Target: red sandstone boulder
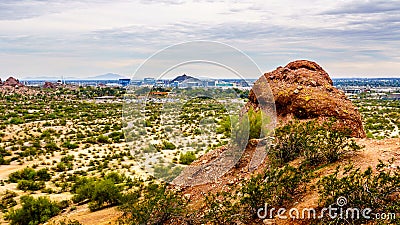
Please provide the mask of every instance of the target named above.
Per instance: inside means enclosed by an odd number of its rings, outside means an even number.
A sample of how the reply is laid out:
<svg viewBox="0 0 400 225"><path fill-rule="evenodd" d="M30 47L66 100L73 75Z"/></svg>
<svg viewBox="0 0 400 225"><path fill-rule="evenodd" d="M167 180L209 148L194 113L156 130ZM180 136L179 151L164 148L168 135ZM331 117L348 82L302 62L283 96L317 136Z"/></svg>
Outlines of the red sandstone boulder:
<svg viewBox="0 0 400 225"><path fill-rule="evenodd" d="M259 106L259 101L272 95L270 93L262 94L267 81L274 97L278 121L278 125L283 125L288 121L295 118L301 120L317 119L319 121L326 121L332 118L336 118L335 126L341 128L347 128L351 129L353 137L365 138L365 132L362 125L362 118L356 107L352 103L343 92L334 87L331 79L326 71L320 66L317 63L305 60L298 60L290 63L284 67L279 67L274 71L266 73L259 79L255 83L249 95L248 108L250 105L256 108Z"/></svg>

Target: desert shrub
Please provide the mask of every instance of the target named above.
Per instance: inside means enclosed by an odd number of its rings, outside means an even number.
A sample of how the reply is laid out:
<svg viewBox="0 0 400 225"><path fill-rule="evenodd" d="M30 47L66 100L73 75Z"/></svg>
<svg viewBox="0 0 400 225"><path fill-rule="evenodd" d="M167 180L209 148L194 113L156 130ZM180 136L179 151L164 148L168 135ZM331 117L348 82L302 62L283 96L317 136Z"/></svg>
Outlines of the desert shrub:
<svg viewBox="0 0 400 225"><path fill-rule="evenodd" d="M62 171L72 170L73 166L73 164L69 162L66 163L61 161L62 162L57 163L57 165L53 168L51 168L57 172L64 172Z"/></svg>
<svg viewBox="0 0 400 225"><path fill-rule="evenodd" d="M0 165L8 165L10 164L10 160L8 160L4 159L4 156L10 156L12 155L11 152L5 150L4 148L0 147Z"/></svg>
<svg viewBox="0 0 400 225"><path fill-rule="evenodd" d="M240 190L241 195L240 202L245 212L247 212L247 216L251 217L256 215L258 209L262 208L266 204L274 207L283 206L291 202L305 191L305 187L310 177L310 172L302 167L298 168L287 165L282 168L272 168L268 169L263 173L254 176L243 184Z"/></svg>
<svg viewBox="0 0 400 225"><path fill-rule="evenodd" d="M237 222L240 221L242 217L240 210L241 208L239 204L237 204L237 199L229 192L222 191L215 194L211 193L211 194L206 195L204 203L207 209L206 209L204 217L204 222L208 222L212 224L241 224Z"/></svg>
<svg viewBox="0 0 400 225"><path fill-rule="evenodd" d="M328 122L321 125L314 121L302 122L296 121L288 123L288 124L275 130L275 139L272 146L267 146L269 155L274 164L282 165L300 156L304 157L306 163L313 166L325 163L331 163L337 161L342 155L362 149L350 137L350 132L347 130L341 130L333 129L333 122Z"/></svg>
<svg viewBox="0 0 400 225"><path fill-rule="evenodd" d="M47 168L43 168L36 171L36 176L35 176L37 180L44 181L49 181L51 179L51 175L49 173Z"/></svg>
<svg viewBox="0 0 400 225"><path fill-rule="evenodd" d="M253 139L256 138L256 139L264 137L267 131L265 130L264 125L265 127L268 121L268 118L263 114L262 110L255 111L251 106L247 114L248 115L249 127L249 139Z"/></svg>
<svg viewBox="0 0 400 225"><path fill-rule="evenodd" d="M231 133L231 119L229 115L225 116L218 122L218 127L216 129L216 133L219 134L223 134L227 137L229 137Z"/></svg>
<svg viewBox="0 0 400 225"><path fill-rule="evenodd" d="M12 124L16 125L21 124L25 122L22 118L16 117L14 117L10 119L9 123Z"/></svg>
<svg viewBox="0 0 400 225"><path fill-rule="evenodd" d="M0 155L5 156L11 156L12 155L11 152L5 150L4 148L0 147Z"/></svg>
<svg viewBox="0 0 400 225"><path fill-rule="evenodd" d="M61 211L57 203L50 200L46 197L33 198L32 196L21 196L21 203L22 207L18 209L12 209L5 215L5 219L10 221L10 225L35 225L44 223L54 216L55 216Z"/></svg>
<svg viewBox="0 0 400 225"><path fill-rule="evenodd" d="M248 140L253 139L257 139L262 138L269 134L269 133L266 127L270 120L271 119L260 110L257 111L250 107L247 113L243 116L239 118L238 116L226 116L221 119L218 124L219 125L216 130L216 134L224 134L225 137L233 137L235 142L239 143L239 145L246 144ZM245 141L244 138L248 138Z"/></svg>
<svg viewBox="0 0 400 225"><path fill-rule="evenodd" d="M18 183L17 187L19 190L28 191L36 191L41 189L45 187L45 183L42 181L24 180L19 180Z"/></svg>
<svg viewBox="0 0 400 225"><path fill-rule="evenodd" d="M76 143L73 143L69 141L67 141L63 143L62 146L63 147L69 149L75 149L79 147Z"/></svg>
<svg viewBox="0 0 400 225"><path fill-rule="evenodd" d="M392 170L388 164L381 162L376 166L376 172L370 167L364 171L359 168L355 169L352 165L346 167L342 170L338 166L335 172L322 178L318 183L321 204L325 207L332 205L338 209L337 199L345 197L348 203L343 206L343 211L356 208L361 210L369 208L373 211L370 214L371 218L375 219L374 215L384 213L387 215L390 213L397 213L397 215L387 220L379 221L392 224L400 222L398 212L400 212L400 166ZM331 223L340 224L344 223L359 224L365 224L369 220L362 217L360 213L359 218L342 218L338 217L334 219L325 218L321 223Z"/></svg>
<svg viewBox="0 0 400 225"><path fill-rule="evenodd" d="M72 220L64 218L64 219L55 222L55 221L49 223L49 225L82 225L79 221L75 220Z"/></svg>
<svg viewBox="0 0 400 225"><path fill-rule="evenodd" d="M75 190L75 194L72 199L74 203L84 202L82 201L89 200L89 206L90 210L94 211L99 209L105 206L111 206L116 205L120 202L121 194L121 187L117 186L111 179L96 180L98 181L90 180L86 180L89 182L80 186Z"/></svg>
<svg viewBox="0 0 400 225"><path fill-rule="evenodd" d="M60 150L60 149L57 144L53 142L50 142L46 144L44 148L49 152L51 152L55 151Z"/></svg>
<svg viewBox="0 0 400 225"><path fill-rule="evenodd" d="M29 167L27 167L23 169L12 173L9 176L9 181L12 183L16 183L21 180L40 181L49 181L51 178L51 176L46 168L41 169L37 171Z"/></svg>
<svg viewBox="0 0 400 225"><path fill-rule="evenodd" d="M179 163L180 162L182 164L187 165L191 164L195 159L196 161L196 156L194 152L190 151L189 151L185 153L180 153Z"/></svg>
<svg viewBox="0 0 400 225"><path fill-rule="evenodd" d="M124 133L122 132L112 132L109 136L111 139L112 137L113 142L120 142L120 140L125 138Z"/></svg>
<svg viewBox="0 0 400 225"><path fill-rule="evenodd" d="M96 144L97 142L96 138L90 137L88 138L86 138L85 143Z"/></svg>
<svg viewBox="0 0 400 225"><path fill-rule="evenodd" d="M105 144L109 143L109 138L107 136L103 135L99 135L97 138L97 142L100 143Z"/></svg>
<svg viewBox="0 0 400 225"><path fill-rule="evenodd" d="M272 208L277 208L291 204L294 200L299 199L306 190L306 185L312 173L304 167L299 167L285 166L281 168L274 167L266 170L262 173L252 176L251 178L233 186L231 190L218 192L214 194L210 193L206 195L204 203L206 208L203 219L205 220L204 223L210 222L213 224L248 224L255 221L262 223L257 216L257 211L265 207L265 203Z"/></svg>
<svg viewBox="0 0 400 225"><path fill-rule="evenodd" d="M111 172L107 174L105 174L107 175L103 178L111 180L116 184L123 183L126 179L127 181L127 177L124 176L126 175L121 175L120 173L116 172Z"/></svg>
<svg viewBox="0 0 400 225"><path fill-rule="evenodd" d="M63 156L60 161L66 163L70 163L68 162L74 161L72 160L76 157L73 155L66 155L68 156Z"/></svg>
<svg viewBox="0 0 400 225"><path fill-rule="evenodd" d="M172 142L165 140L162 141L163 149L169 150L173 150L176 149L175 143L174 145Z"/></svg>
<svg viewBox="0 0 400 225"><path fill-rule="evenodd" d="M123 197L123 203L120 207L120 209L123 213L121 220L124 224L146 224L150 225L163 224L174 218L183 218L187 212L186 207L188 203L187 199L179 193L169 189L166 184L149 183L148 185L143 185L127 193Z"/></svg>
<svg viewBox="0 0 400 225"><path fill-rule="evenodd" d="M14 198L18 196L17 195L16 193L9 190L6 190L6 192L1 194L0 201L0 210L4 213L8 211L8 209L18 204Z"/></svg>
<svg viewBox="0 0 400 225"><path fill-rule="evenodd" d="M93 211L101 208L106 204L107 206L111 206L116 205L119 203L121 196L121 188L115 185L113 181L109 179L105 179L105 180L98 181L94 184L94 188L91 193L90 198L89 208Z"/></svg>
<svg viewBox="0 0 400 225"><path fill-rule="evenodd" d="M3 155L0 154L0 165L9 165L10 164L10 160L5 160Z"/></svg>

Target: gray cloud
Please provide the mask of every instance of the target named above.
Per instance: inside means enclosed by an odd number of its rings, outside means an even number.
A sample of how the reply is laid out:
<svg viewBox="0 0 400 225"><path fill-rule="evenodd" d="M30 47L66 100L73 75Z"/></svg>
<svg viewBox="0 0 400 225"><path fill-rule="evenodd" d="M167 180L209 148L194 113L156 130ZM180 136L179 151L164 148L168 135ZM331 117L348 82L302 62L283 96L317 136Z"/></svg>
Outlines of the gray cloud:
<svg viewBox="0 0 400 225"><path fill-rule="evenodd" d="M67 1L61 0L2 0L0 3L0 20L16 20L32 18L50 14L59 13L63 12L67 10L79 8L86 8L93 4L106 3L109 1L103 0L71 0Z"/></svg>
<svg viewBox="0 0 400 225"><path fill-rule="evenodd" d="M352 1L344 4L335 9L329 10L324 12L324 14L361 14L382 13L387 13L396 12L400 11L400 5L398 1L396 0L358 0L356 1Z"/></svg>
<svg viewBox="0 0 400 225"><path fill-rule="evenodd" d="M153 53L172 44L194 40L210 40L223 42L238 47L263 64L274 65L281 65L291 60L305 58L336 65L341 62L384 63L399 61L400 41L400 6L393 1L360 1L338 4L335 8L327 10L322 1L317 1L316 6L305 13L303 4L301 11L283 7L275 10L276 5L259 2L249 2L223 3L211 0L192 0L198 4L204 4L198 18L192 17L198 12L189 3L179 0L144 1L138 0L132 6L121 0L124 4L113 7L113 12L108 15L108 7L99 7L100 13L92 8L98 4L111 4L106 0L88 1L64 1L60 0L50 1L39 0L17 1L6 0L0 2L0 22L4 27L0 35L2 69L7 67L6 59L12 66L13 60L23 55L26 65L33 61L43 58L50 58L65 66L66 72L73 65L75 70L103 69L107 64L120 65L115 67L125 71L132 71L133 67ZM44 29L33 30L14 29L14 23L23 21L13 21L8 24L8 20L17 20L29 18L33 28L41 28L46 18L33 18L56 13L65 13L59 18L51 16L57 20ZM171 13L170 17L166 16L167 21L157 20L157 16L142 19L146 14L164 7L159 12ZM138 17L123 17L132 14L132 10L141 6L150 12L138 12ZM75 30L67 26L74 26L74 22L68 20L77 21L82 18L89 21ZM203 15L214 2L216 7L212 14ZM101 22L116 19L107 24L98 26L96 18ZM186 17L175 16L177 12L185 12L188 10ZM24 71L34 68L41 71L47 68L38 69L36 65L30 65ZM74 10L74 13L68 14L69 9L92 9L90 10ZM60 33L51 29L57 28L60 23ZM16 67L8 66L10 71ZM121 21L116 18L121 14ZM125 18L133 20L124 22ZM69 29L63 30L63 25ZM135 63L129 64L130 60Z"/></svg>

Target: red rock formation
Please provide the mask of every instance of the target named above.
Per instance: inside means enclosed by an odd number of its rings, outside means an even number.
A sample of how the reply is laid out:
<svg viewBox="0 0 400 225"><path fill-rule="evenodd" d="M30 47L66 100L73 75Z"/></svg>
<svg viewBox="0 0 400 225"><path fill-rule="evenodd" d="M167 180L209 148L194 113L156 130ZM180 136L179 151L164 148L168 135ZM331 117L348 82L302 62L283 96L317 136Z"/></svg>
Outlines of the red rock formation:
<svg viewBox="0 0 400 225"><path fill-rule="evenodd" d="M43 88L53 89L57 88L57 84L50 82L46 81L43 86Z"/></svg>
<svg viewBox="0 0 400 225"><path fill-rule="evenodd" d="M351 128L353 137L365 137L365 132L363 128L361 116L356 107L347 98L343 92L333 87L333 83L326 71L320 66L317 63L305 60L298 60L290 63L284 67L279 67L274 71L266 73L255 83L253 88L249 95L249 104L257 108L259 104L259 100L263 98L263 87L266 81L268 82L275 100L276 111L278 118L278 123L282 124L291 119L296 118L301 120L316 119L320 121L325 121L332 117L337 119L336 126L342 128Z"/></svg>
<svg viewBox="0 0 400 225"><path fill-rule="evenodd" d="M2 84L5 86L17 87L21 87L25 86L23 84L19 82L19 80L12 77L10 77Z"/></svg>

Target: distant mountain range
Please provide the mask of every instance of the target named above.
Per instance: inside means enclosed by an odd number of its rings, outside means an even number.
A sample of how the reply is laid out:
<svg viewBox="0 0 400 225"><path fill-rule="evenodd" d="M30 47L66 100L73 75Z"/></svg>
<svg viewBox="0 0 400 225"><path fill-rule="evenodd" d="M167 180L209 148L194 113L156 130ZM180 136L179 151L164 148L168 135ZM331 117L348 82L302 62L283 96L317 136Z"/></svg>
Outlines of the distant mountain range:
<svg viewBox="0 0 400 225"><path fill-rule="evenodd" d="M80 77L73 77L67 76L63 77L64 80L116 80L126 78L128 77L120 75L119 74L111 73L106 73L108 74L97 75L89 77L82 78ZM48 76L37 76L33 77L25 77L20 80L61 80L62 78L62 77Z"/></svg>
<svg viewBox="0 0 400 225"><path fill-rule="evenodd" d="M121 79L126 78L128 77L117 74L111 73L106 73L108 74L98 75L93 77L89 77L88 79L101 80L108 80Z"/></svg>

